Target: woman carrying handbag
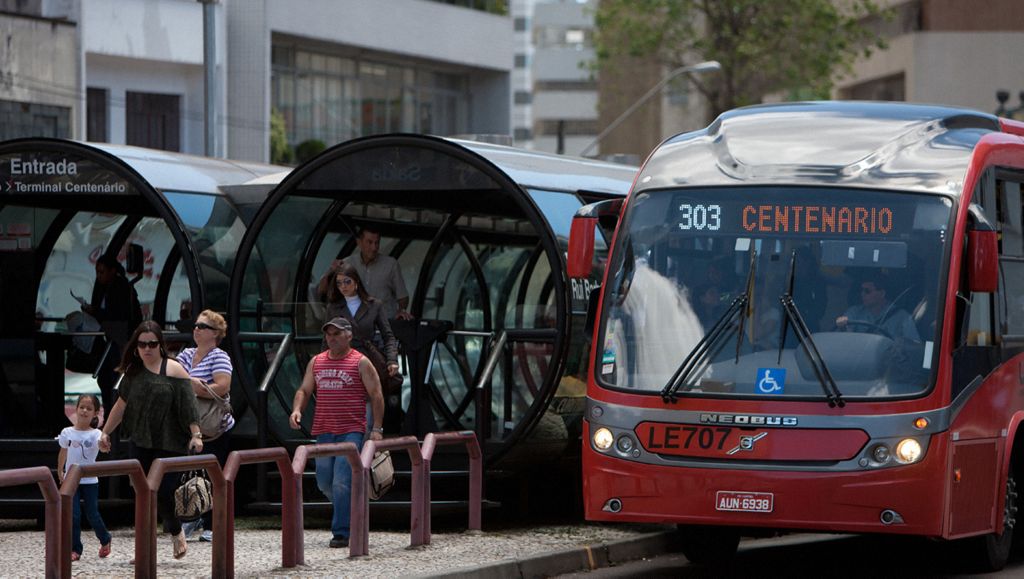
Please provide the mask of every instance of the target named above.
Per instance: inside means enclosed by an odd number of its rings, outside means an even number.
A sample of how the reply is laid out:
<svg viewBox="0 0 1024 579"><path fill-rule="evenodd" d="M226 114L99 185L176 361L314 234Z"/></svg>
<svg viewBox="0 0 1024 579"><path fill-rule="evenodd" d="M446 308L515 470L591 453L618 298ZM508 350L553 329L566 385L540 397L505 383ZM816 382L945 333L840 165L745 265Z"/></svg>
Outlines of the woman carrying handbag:
<svg viewBox="0 0 1024 579"><path fill-rule="evenodd" d="M226 335L227 324L222 315L211 310L205 310L199 314L193 327L193 337L196 347L184 349L176 358L189 374L193 391L197 399L201 426L206 452L215 455L223 467L230 450L230 432L235 422L230 410L229 400L233 366L229 355L217 346ZM199 537L201 541L212 542L212 512L207 512L199 519L183 524L186 539L190 539L197 530L204 529ZM207 421L209 413L219 414L220 420Z"/></svg>
<svg viewBox="0 0 1024 579"><path fill-rule="evenodd" d="M108 453L110 449L110 435L123 421L125 434L134 442L134 456L148 473L154 459L185 455L191 451L199 454L204 448L198 421L197 409L188 374L178 362L168 357L161 327L154 321L144 321L133 332L124 352L118 369L123 375L120 385L118 398L102 430L99 443L100 450ZM173 554L176 559L184 557L187 551L182 525L175 513L174 494L179 478L178 473L169 473L163 477L157 495L157 506L165 532L172 536Z"/></svg>

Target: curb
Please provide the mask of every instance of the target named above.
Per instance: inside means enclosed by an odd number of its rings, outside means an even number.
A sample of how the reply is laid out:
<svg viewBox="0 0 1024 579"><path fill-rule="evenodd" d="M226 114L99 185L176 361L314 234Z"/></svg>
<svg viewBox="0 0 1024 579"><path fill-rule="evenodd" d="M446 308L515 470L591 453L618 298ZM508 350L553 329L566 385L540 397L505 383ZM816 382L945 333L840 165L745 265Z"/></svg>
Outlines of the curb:
<svg viewBox="0 0 1024 579"><path fill-rule="evenodd" d="M565 550L551 552L529 557L470 567L443 574L419 575L415 579L425 579L429 577L442 577L452 579L531 579L608 567L630 561L671 551L677 539L674 531L662 531L641 535L635 538L625 539Z"/></svg>

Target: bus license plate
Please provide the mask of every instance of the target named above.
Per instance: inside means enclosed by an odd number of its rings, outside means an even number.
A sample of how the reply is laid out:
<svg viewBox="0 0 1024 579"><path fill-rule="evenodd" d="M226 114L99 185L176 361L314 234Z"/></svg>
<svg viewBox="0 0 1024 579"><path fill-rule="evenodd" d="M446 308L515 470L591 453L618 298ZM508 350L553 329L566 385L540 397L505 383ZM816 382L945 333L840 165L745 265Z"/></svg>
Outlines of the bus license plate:
<svg viewBox="0 0 1024 579"><path fill-rule="evenodd" d="M774 506L774 493L731 491L717 491L715 507L717 511L745 512L764 513L772 513Z"/></svg>

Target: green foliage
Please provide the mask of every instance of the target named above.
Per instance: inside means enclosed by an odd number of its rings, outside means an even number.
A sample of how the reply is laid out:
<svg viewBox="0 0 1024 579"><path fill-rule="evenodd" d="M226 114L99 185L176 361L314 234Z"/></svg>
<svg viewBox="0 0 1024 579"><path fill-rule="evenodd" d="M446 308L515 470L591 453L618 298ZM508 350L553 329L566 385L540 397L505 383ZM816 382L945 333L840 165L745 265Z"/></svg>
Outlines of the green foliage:
<svg viewBox="0 0 1024 579"><path fill-rule="evenodd" d="M298 164L302 164L310 160L318 155L326 149L326 145L323 141L316 139L309 139L297 145L295 151L296 160Z"/></svg>
<svg viewBox="0 0 1024 579"><path fill-rule="evenodd" d="M270 129L270 162L276 164L290 164L293 160L293 154L291 149L288 144L287 137L286 123L283 115L278 109L272 109L271 114Z"/></svg>
<svg viewBox="0 0 1024 579"><path fill-rule="evenodd" d="M765 95L774 93L828 96L836 76L849 71L856 58L885 45L866 23L888 17L875 0L848 0L842 10L831 0L601 0L596 16L595 44L599 67L614 66L617 59L625 57L650 57L670 69L704 60L718 60L722 66L721 72L693 79L695 87L710 101L712 116L731 108L760 102Z"/></svg>

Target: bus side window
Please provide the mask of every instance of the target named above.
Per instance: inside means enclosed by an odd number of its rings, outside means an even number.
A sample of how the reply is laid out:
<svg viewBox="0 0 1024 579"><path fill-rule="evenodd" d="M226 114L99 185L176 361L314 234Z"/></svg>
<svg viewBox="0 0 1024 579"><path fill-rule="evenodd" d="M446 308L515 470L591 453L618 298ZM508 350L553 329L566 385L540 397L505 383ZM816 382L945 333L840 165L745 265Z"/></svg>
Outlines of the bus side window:
<svg viewBox="0 0 1024 579"><path fill-rule="evenodd" d="M952 394L954 398L976 378L988 375L998 365L998 337L993 334L995 317L995 304L1001 300L1000 293L970 292L967 270L969 266L968 248L966 239L962 246L965 256L961 263L960 282L956 297L956 341L953 358ZM996 223L998 219L995 173L989 168L981 180L974 199L980 201L985 214L990 223Z"/></svg>
<svg viewBox="0 0 1024 579"><path fill-rule="evenodd" d="M999 325L1002 344L1004 348L1004 358L1024 350L1024 227L1022 221L1021 176L1012 174L999 174L996 186L998 202L998 213L1000 236L1000 279L999 298L996 303L999 310Z"/></svg>

